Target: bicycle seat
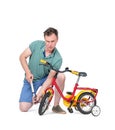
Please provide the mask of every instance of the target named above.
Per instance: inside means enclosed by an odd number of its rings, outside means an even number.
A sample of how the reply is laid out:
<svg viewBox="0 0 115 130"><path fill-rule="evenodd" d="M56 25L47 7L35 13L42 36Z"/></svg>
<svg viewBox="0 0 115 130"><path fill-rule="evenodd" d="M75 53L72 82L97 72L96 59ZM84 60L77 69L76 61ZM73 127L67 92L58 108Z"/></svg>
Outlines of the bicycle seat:
<svg viewBox="0 0 115 130"><path fill-rule="evenodd" d="M79 72L79 76L86 77L87 75L87 73L83 72Z"/></svg>

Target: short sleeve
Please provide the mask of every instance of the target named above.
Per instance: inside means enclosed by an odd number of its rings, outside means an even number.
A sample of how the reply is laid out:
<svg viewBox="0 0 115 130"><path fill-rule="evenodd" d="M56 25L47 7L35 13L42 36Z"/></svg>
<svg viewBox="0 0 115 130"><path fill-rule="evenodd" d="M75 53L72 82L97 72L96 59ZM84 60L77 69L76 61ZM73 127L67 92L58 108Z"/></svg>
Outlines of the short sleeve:
<svg viewBox="0 0 115 130"><path fill-rule="evenodd" d="M39 51L40 47L44 46L44 41L38 40L34 41L29 45L29 47L32 53L37 49L38 49Z"/></svg>
<svg viewBox="0 0 115 130"><path fill-rule="evenodd" d="M35 49L35 47L37 43L35 40L34 42L32 42L29 46L29 47L32 53Z"/></svg>
<svg viewBox="0 0 115 130"><path fill-rule="evenodd" d="M55 70L59 70L61 68L62 62L62 58L58 58L60 59L55 60L54 64L53 62L53 67Z"/></svg>

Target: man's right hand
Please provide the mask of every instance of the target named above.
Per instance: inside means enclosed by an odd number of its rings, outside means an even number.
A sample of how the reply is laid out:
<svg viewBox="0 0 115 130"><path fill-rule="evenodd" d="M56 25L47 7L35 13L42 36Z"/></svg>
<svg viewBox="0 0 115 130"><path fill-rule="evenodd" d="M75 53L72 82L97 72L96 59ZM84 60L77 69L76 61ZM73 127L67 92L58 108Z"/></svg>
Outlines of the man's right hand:
<svg viewBox="0 0 115 130"><path fill-rule="evenodd" d="M34 77L32 73L28 72L30 73L26 73L26 79L30 84L32 82Z"/></svg>

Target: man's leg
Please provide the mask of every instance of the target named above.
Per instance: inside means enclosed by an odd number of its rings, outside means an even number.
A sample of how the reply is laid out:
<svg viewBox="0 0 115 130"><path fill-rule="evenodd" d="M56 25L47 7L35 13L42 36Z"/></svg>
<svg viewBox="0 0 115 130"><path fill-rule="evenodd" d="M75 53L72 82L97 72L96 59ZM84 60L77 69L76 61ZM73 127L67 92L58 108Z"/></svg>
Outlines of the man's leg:
<svg viewBox="0 0 115 130"><path fill-rule="evenodd" d="M55 96L54 101L54 105L52 109L54 112L64 114L67 113L62 109L61 108L59 105L61 97L56 88L55 91ZM59 73L57 77L56 81L62 92L63 92L65 83L65 75L61 73Z"/></svg>
<svg viewBox="0 0 115 130"><path fill-rule="evenodd" d="M27 80L24 80L23 86L21 92L19 102L19 107L20 111L25 112L27 112L32 106L33 105L32 100L32 92L30 84Z"/></svg>
<svg viewBox="0 0 115 130"><path fill-rule="evenodd" d="M26 112L31 108L33 104L28 102L21 102L20 101L19 106L21 112Z"/></svg>
<svg viewBox="0 0 115 130"><path fill-rule="evenodd" d="M33 105L33 99L32 92L30 84L27 80L24 80L24 82L22 90L20 95L19 104L19 109L23 112L27 112ZM43 83L46 79L46 77L40 80L38 80L34 82L33 83L35 94L38 89Z"/></svg>

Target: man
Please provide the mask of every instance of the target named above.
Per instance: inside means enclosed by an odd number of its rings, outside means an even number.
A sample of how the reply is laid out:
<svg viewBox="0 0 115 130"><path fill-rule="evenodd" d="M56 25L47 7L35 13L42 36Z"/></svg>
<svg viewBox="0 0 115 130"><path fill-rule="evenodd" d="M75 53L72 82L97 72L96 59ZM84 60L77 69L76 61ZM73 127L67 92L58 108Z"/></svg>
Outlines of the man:
<svg viewBox="0 0 115 130"><path fill-rule="evenodd" d="M49 27L44 33L44 39L45 41L38 40L31 43L28 48L24 50L20 56L20 61L23 68L25 72L25 77L23 87L20 95L19 106L19 107L22 112L26 112L31 108L34 103L39 102L41 97L42 97L43 92L47 87L51 85L52 78L53 78L56 73L56 71L52 70L48 71L46 67L44 65L40 65L40 60L43 59L47 61L52 65L55 70L59 70L62 64L62 58L59 52L56 47L56 45L58 41L58 32L55 28ZM61 98L57 90L55 90L54 107L53 105L52 111L58 113L65 114L66 112L59 106L60 98ZM60 73L59 73L56 81L62 91L63 91L64 88L65 78L64 74ZM32 93L30 84L33 83L34 89L37 94L37 98L32 99ZM29 63L27 63L27 59L29 56ZM40 87L39 91L37 92L37 91L39 87Z"/></svg>

